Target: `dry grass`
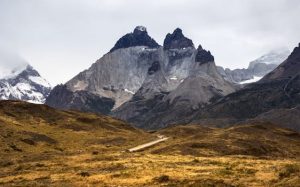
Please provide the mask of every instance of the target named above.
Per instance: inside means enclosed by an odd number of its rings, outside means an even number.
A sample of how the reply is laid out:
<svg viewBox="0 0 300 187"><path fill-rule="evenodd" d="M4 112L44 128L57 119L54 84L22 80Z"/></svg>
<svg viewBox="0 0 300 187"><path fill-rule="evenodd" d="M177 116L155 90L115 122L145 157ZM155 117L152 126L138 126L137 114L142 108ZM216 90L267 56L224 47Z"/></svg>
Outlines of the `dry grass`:
<svg viewBox="0 0 300 187"><path fill-rule="evenodd" d="M85 186L89 185L94 186L219 186L298 186L300 179L299 170L287 169L291 167L299 167L299 161L295 160L267 160L248 157L197 157L177 155L173 156L167 155L160 155L137 153L112 153L108 155L101 154L95 155L87 153L74 155L54 156L44 160L17 161L1 170L0 184L4 186L18 185L27 186L31 186L35 185L40 186L46 185L61 186Z"/></svg>
<svg viewBox="0 0 300 187"><path fill-rule="evenodd" d="M123 122L109 117L70 111L58 111L42 105L34 105L21 102L0 102L0 186L192 186L197 187L220 186L288 186L295 187L300 185L299 134L283 129L272 128L264 129L264 126L248 126L225 129L213 129L194 126L176 127L158 132L171 138L167 141L142 152L130 153L123 151L129 148L156 139L156 134L151 134L132 128ZM261 149L253 149L253 145L260 145ZM261 155L267 151L267 155Z"/></svg>

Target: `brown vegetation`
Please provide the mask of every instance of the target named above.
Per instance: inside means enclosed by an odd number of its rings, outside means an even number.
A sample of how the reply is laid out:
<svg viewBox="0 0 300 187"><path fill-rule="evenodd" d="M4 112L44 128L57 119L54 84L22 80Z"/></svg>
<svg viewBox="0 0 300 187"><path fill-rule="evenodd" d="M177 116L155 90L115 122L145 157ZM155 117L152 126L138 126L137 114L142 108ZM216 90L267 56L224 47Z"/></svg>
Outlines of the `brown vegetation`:
<svg viewBox="0 0 300 187"><path fill-rule="evenodd" d="M0 101L0 186L152 186L188 186L199 187L216 186L220 187L241 186L300 186L300 137L298 133L264 124L248 125L223 129L208 128L197 126L178 126L153 133L147 133L131 127L124 122L105 116L73 111L59 111L43 105L35 105L22 102L8 101ZM127 149L156 139L157 133L167 136L168 140L143 151L134 153L124 152Z"/></svg>

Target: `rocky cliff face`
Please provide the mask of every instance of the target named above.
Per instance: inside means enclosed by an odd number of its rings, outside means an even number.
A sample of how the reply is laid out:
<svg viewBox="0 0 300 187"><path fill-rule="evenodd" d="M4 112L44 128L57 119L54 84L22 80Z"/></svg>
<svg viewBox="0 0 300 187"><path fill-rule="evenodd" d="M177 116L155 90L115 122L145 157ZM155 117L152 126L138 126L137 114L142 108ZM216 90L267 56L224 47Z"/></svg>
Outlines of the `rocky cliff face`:
<svg viewBox="0 0 300 187"><path fill-rule="evenodd" d="M193 44L186 41L192 41L184 37L180 31L180 37L172 35L178 35L178 28L171 35L168 34L163 44L168 44L158 51L163 58L157 59L149 69L148 74L143 84L132 99L122 105L112 113L114 116L130 122L141 128L152 129L162 128L176 121L185 115L205 106L210 103L212 99L220 98L236 90L233 85L225 80L218 72L214 62L214 58L209 51L207 51L200 46L196 50ZM184 44L189 43L189 45Z"/></svg>
<svg viewBox="0 0 300 187"><path fill-rule="evenodd" d="M44 103L51 90L50 84L43 78L40 75L33 67L27 64L23 64L23 65L17 68L12 70L8 75L0 79L0 100L21 100L39 104Z"/></svg>
<svg viewBox="0 0 300 187"><path fill-rule="evenodd" d="M241 83L239 84L255 82L273 70L282 62L287 59L291 52L287 49L277 49L279 50L274 50L262 56L255 60L250 62L248 68L246 69L239 69L231 70L227 68L225 70L224 68L219 66L218 69L219 73L227 80L236 83Z"/></svg>
<svg viewBox="0 0 300 187"><path fill-rule="evenodd" d="M113 115L125 120L132 122L139 127L148 128L154 128L161 127L169 121L168 119L157 120L154 125L150 120L160 115L162 109L169 111L173 110L175 114L170 114L168 118L172 118L184 109L189 112L205 105L209 103L212 98L218 98L234 91L235 89L232 84L224 80L217 70L211 53L200 46L196 50L192 41L184 36L181 29L176 29L172 34L168 34L164 41L164 46L160 47L148 34L147 30L143 27L137 27L134 32L126 35L120 39L112 50L101 58L87 70L80 73L64 85L54 88L47 100L48 105L60 108L74 108L89 111L107 113L112 109ZM91 105L91 103L98 103L96 107Z"/></svg>
<svg viewBox="0 0 300 187"><path fill-rule="evenodd" d="M268 74L262 79L256 83L251 84L242 89L223 98L214 104L209 106L204 110L198 111L191 115L191 120L196 123L202 123L222 126L236 123L237 122L255 118L273 121L272 120L276 119L271 116L278 116L286 114L289 110L287 109L293 109L293 111L298 111L300 103L300 43L285 61L274 70ZM300 127L290 123L282 118L278 123L285 127L292 128L299 131ZM290 120L292 120L298 116L290 116Z"/></svg>
<svg viewBox="0 0 300 187"><path fill-rule="evenodd" d="M86 112L92 112L106 114L110 113L115 103L115 101L110 98L103 97L84 90L80 91L77 91L73 92L68 89L66 85L57 85L51 92L51 93L47 99L47 104L51 106L55 106L56 108L65 109L74 109Z"/></svg>

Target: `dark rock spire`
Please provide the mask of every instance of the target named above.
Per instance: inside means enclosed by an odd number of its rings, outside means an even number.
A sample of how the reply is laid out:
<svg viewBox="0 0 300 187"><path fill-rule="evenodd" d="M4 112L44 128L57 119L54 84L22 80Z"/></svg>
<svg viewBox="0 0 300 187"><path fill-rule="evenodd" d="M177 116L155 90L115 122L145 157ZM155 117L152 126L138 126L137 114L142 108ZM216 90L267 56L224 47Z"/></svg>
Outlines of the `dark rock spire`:
<svg viewBox="0 0 300 187"><path fill-rule="evenodd" d="M211 51L205 51L207 50L203 49L201 45L199 45L197 51L197 53L195 59L196 62L200 62L202 64L210 62L213 62L214 60L213 54L212 56L210 52Z"/></svg>
<svg viewBox="0 0 300 187"><path fill-rule="evenodd" d="M164 48L165 50L172 49L180 49L190 47L194 47L193 41L189 39L184 36L181 29L179 28L176 28L172 34L168 33L164 41Z"/></svg>
<svg viewBox="0 0 300 187"><path fill-rule="evenodd" d="M159 47L159 44L153 39L148 35L147 30L145 27L141 26L138 26L134 29L133 33L129 33L125 35L118 40L115 45L110 51L111 52L121 48L125 48L137 46L146 46L150 48L155 48Z"/></svg>

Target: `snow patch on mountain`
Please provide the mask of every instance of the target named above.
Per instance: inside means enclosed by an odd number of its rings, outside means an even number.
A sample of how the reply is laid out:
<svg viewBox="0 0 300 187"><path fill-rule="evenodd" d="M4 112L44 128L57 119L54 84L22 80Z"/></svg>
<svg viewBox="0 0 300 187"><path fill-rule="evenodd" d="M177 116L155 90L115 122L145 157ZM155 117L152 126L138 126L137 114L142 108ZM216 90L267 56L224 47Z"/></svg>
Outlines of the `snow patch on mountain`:
<svg viewBox="0 0 300 187"><path fill-rule="evenodd" d="M173 76L169 79L172 80L176 80L179 79L175 76Z"/></svg>
<svg viewBox="0 0 300 187"><path fill-rule="evenodd" d="M29 76L29 79L37 84L38 84L47 88L51 88L51 86L47 80L39 76Z"/></svg>
<svg viewBox="0 0 300 187"><path fill-rule="evenodd" d="M124 89L124 91L131 94L136 94L134 92L127 89Z"/></svg>
<svg viewBox="0 0 300 187"><path fill-rule="evenodd" d="M148 31L147 30L146 27L142 26L137 26L136 29L137 30L144 32Z"/></svg>
<svg viewBox="0 0 300 187"><path fill-rule="evenodd" d="M263 77L259 76L255 76L251 79L240 82L238 83L241 84L246 84L253 83L258 81Z"/></svg>

